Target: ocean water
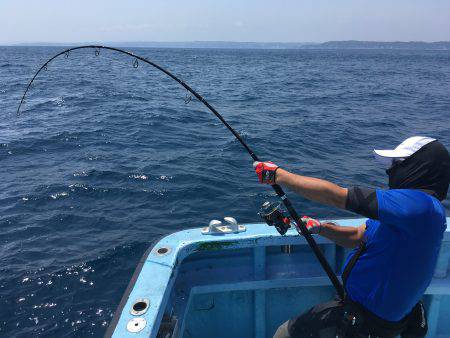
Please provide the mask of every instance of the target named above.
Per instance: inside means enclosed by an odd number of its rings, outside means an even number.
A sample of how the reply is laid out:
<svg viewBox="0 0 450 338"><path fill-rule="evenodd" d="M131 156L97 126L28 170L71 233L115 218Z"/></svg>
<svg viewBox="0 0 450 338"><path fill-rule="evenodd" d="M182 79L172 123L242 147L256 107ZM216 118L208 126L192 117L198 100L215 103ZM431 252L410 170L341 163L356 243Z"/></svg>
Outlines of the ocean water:
<svg viewBox="0 0 450 338"><path fill-rule="evenodd" d="M139 259L147 247L160 236L182 229L207 225L210 219L233 215L241 222L257 222L259 205L266 199L275 198L270 187L258 185L249 155L219 121L198 102L185 103L186 92L160 72L143 64L133 69L131 58L105 51L96 57L93 50L75 52L55 60L36 80L19 117L15 112L27 82L42 63L62 48L54 47L0 47L0 337L72 337L103 336ZM256 50L172 49L137 49L133 51L168 68L202 94L245 139L258 156L296 172L328 179L345 186L356 185L386 188L386 175L372 158L372 148L392 147L410 135L434 136L450 147L450 52L444 51L368 50ZM291 198L299 213L322 218L354 217L350 213L308 202L290 193Z"/></svg>

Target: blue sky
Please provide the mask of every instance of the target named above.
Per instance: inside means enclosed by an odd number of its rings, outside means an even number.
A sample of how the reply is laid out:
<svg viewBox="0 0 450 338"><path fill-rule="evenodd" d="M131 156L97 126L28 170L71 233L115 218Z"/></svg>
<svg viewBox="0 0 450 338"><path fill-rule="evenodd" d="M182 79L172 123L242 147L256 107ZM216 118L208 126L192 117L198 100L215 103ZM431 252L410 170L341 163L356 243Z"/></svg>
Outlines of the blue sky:
<svg viewBox="0 0 450 338"><path fill-rule="evenodd" d="M404 41L415 40L431 41L450 40L450 0L370 0L272 0L216 0L212 1L190 0L141 0L137 1L117 0L57 0L0 0L0 43L37 42L130 41L238 41L317 42L346 39L389 41L400 40Z"/></svg>

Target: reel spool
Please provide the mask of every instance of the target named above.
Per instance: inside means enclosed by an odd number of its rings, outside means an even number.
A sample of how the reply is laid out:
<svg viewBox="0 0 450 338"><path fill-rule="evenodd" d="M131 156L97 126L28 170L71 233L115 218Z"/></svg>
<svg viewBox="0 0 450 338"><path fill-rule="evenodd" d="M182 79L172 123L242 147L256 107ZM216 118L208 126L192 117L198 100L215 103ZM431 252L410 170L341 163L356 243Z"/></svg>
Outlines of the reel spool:
<svg viewBox="0 0 450 338"><path fill-rule="evenodd" d="M285 216L281 207L281 203L272 203L267 201L262 204L259 214L266 223L270 226L274 226L281 235L284 235L291 226L291 220Z"/></svg>

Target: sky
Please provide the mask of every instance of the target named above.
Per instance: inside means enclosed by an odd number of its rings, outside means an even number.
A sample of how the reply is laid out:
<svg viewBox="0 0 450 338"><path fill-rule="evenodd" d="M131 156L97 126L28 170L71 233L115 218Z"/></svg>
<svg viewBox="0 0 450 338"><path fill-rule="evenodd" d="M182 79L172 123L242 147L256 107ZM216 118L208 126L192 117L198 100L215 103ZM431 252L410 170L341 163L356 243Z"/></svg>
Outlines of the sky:
<svg viewBox="0 0 450 338"><path fill-rule="evenodd" d="M282 0L94 0L0 0L0 44L9 44L29 42L113 42L136 41L163 41L167 42L190 41L301 42L321 42L335 40L410 41L450 41L450 0Z"/></svg>

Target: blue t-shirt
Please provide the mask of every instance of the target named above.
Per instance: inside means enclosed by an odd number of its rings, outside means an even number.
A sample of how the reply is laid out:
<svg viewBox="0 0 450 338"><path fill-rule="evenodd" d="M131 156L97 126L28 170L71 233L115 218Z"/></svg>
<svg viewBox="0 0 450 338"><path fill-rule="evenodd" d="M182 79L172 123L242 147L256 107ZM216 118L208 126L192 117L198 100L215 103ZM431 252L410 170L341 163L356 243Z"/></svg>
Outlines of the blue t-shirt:
<svg viewBox="0 0 450 338"><path fill-rule="evenodd" d="M378 220L369 219L366 223L365 239L366 243L366 250L360 257L348 276L346 290L349 297L362 305L367 309L385 320L398 321L405 317L422 297L432 278L436 264L443 235L446 228L446 220L444 208L437 199L419 190L400 189L402 190L377 190L378 210ZM356 250L347 257L348 262Z"/></svg>

